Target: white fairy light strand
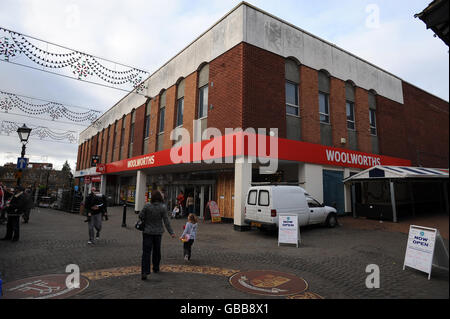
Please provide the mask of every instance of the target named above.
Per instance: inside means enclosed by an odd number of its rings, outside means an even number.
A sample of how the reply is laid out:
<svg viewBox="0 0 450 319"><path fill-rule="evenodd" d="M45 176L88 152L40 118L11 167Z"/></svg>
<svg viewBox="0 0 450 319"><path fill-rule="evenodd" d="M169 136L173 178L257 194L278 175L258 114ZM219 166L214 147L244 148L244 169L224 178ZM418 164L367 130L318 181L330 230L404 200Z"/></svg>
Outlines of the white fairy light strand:
<svg viewBox="0 0 450 319"><path fill-rule="evenodd" d="M87 79L93 77L100 79L104 82L114 85L123 86L127 84L131 86L138 94L142 92L146 89L142 79L149 77L149 73L146 71L114 62L55 44L0 27L0 31L7 36L0 37L0 61L11 62L11 58L16 58L22 55L26 56L32 62L46 69L70 69L73 78L91 83ZM30 41L31 39L57 47L65 51L65 53L52 52L42 49ZM124 69L119 71L113 70L104 65L103 61L119 66ZM60 75L61 74L47 70L48 72ZM15 64L27 66L16 62Z"/></svg>

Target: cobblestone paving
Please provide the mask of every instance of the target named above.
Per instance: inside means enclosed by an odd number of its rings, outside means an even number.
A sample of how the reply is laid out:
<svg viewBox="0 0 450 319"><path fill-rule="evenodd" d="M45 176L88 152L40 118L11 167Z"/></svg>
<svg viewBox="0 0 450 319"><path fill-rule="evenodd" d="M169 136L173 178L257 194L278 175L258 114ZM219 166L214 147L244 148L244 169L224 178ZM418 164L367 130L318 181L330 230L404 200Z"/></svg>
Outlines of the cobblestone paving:
<svg viewBox="0 0 450 319"><path fill-rule="evenodd" d="M21 238L19 242L0 242L0 272L5 283L34 276L64 273L67 264L79 264L82 273L91 280L88 289L71 298L154 298L263 299L268 297L241 292L231 286L227 278L236 272L254 270L272 270L290 273L306 280L310 296L317 295L326 299L335 298L381 298L385 299L400 298L449 298L448 272L433 268L432 279L428 280L426 274L410 269L402 271L407 235L403 233L355 229L344 225L333 229L321 227L307 227L301 229L302 246L298 249L293 246L277 246L277 235L254 230L247 232L235 232L232 224L200 223L198 237L194 244L192 261L185 263L182 257L182 244L179 240L170 238L167 233L163 237L161 273L151 274L148 281L142 282L139 275L142 239L141 234L133 228L137 216L129 209L127 219L128 228L122 228L122 207L114 207L110 209L110 220L103 223L101 238L95 246L87 246L88 230L83 216L45 209L33 212L29 224L21 224ZM381 289L366 289L365 284L367 274L365 270L368 264L376 264L380 267ZM185 220L172 220L172 225L177 235L181 234ZM3 224L0 228L0 236L4 236L6 228Z"/></svg>

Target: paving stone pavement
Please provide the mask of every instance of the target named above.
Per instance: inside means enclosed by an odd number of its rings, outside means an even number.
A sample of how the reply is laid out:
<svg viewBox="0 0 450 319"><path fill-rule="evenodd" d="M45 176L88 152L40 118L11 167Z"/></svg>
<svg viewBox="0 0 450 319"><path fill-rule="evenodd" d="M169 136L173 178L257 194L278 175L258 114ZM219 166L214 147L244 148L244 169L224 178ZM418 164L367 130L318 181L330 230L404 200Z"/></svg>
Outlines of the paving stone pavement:
<svg viewBox="0 0 450 319"><path fill-rule="evenodd" d="M137 218L130 207L127 214L127 228L122 228L122 207L110 207L110 221L104 221L100 239L94 247L87 244L88 230L83 216L42 208L33 212L29 224L21 224L21 237L19 242L0 242L0 270L4 284L24 278L50 274L64 274L67 264L79 264L82 275L93 276L87 289L72 297L78 299L107 298L210 299L248 299L287 298L256 295L239 291L229 284L230 274L241 271L258 270L272 270L292 274L304 279L308 284L308 292L316 294L326 299L342 299L449 298L449 283L448 272L433 268L432 279L428 280L426 274L410 269L402 270L407 234L374 230L363 230L342 226L331 229L319 226L301 228L302 247L284 246L278 247L276 234L254 230L246 232L234 232L232 224L199 223L198 240L194 243L192 261L184 262L182 254L182 243L177 239L173 239L165 232L162 245L162 271L156 275L152 273L147 281L141 281L139 273L142 240L141 235L133 226ZM373 263L380 267L381 285L380 289L366 289L365 282L367 275L365 267ZM185 220L170 220L177 235L181 234ZM3 224L0 228L0 237L4 236L7 227Z"/></svg>

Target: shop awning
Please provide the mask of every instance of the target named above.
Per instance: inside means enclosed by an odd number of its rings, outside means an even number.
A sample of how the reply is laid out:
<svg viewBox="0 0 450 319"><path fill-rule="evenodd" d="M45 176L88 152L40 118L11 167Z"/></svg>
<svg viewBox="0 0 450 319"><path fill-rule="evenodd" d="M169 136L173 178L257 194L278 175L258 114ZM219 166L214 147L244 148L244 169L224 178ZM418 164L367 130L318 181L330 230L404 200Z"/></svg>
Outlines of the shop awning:
<svg viewBox="0 0 450 319"><path fill-rule="evenodd" d="M441 179L449 177L449 169L441 169L431 168L417 167L395 166L383 166L381 165L370 168L359 173L344 179L344 183L349 182L363 180L386 179Z"/></svg>

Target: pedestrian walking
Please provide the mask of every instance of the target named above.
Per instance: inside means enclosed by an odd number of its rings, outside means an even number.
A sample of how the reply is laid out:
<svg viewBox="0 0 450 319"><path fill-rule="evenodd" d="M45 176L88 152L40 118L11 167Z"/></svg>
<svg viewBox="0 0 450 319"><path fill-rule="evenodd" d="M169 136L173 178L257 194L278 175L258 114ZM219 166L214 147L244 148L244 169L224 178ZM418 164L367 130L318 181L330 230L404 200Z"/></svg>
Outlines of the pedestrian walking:
<svg viewBox="0 0 450 319"><path fill-rule="evenodd" d="M144 223L143 238L141 269L141 279L146 280L148 275L150 275L150 267L151 269L150 259L151 259L154 273L158 273L160 269L161 253L161 247L162 235L164 232L163 224L173 239L175 235L172 229L168 216L167 206L163 202L162 194L157 190L152 192L151 198L151 202L145 205L139 215L140 220Z"/></svg>
<svg viewBox="0 0 450 319"><path fill-rule="evenodd" d="M93 245L96 238L97 241L100 237L100 232L102 228L102 209L103 203L101 197L98 197L96 193L96 187L91 187L91 193L87 196L85 204L85 208L87 211L87 218L89 235L89 239L88 244ZM95 238L94 236L94 227L96 231Z"/></svg>
<svg viewBox="0 0 450 319"><path fill-rule="evenodd" d="M183 217L185 213L184 206L185 199L184 192L182 191L180 191L179 195L177 197L177 205L179 206L180 210L181 217L182 215Z"/></svg>
<svg viewBox="0 0 450 319"><path fill-rule="evenodd" d="M26 188L24 193L25 199L27 204L23 215L23 219L24 223L28 223L29 221L31 210L32 209L34 205L32 197L32 192L30 188Z"/></svg>
<svg viewBox="0 0 450 319"><path fill-rule="evenodd" d="M5 210L6 200L6 189L0 181L0 224L3 224L6 220L6 214Z"/></svg>
<svg viewBox="0 0 450 319"><path fill-rule="evenodd" d="M7 240L18 241L20 237L20 216L24 213L27 206L27 202L24 193L23 187L18 186L14 191L13 195L11 199L7 205L6 209L7 219L7 231L5 237L1 240Z"/></svg>
<svg viewBox="0 0 450 319"><path fill-rule="evenodd" d="M190 193L187 198L186 200L187 214L191 214L194 213L194 198L192 193Z"/></svg>
<svg viewBox="0 0 450 319"><path fill-rule="evenodd" d="M107 197L103 194L99 194L96 196L100 197L102 205L101 204L100 210L101 208L102 218L106 221L108 221L109 217L108 219L107 204Z"/></svg>
<svg viewBox="0 0 450 319"><path fill-rule="evenodd" d="M187 224L186 222L185 228L180 238L183 242L183 246L184 258L185 261L189 261L191 257L191 254L192 246L196 238L196 236L198 228L198 220L196 215L191 213L190 215L189 213Z"/></svg>

